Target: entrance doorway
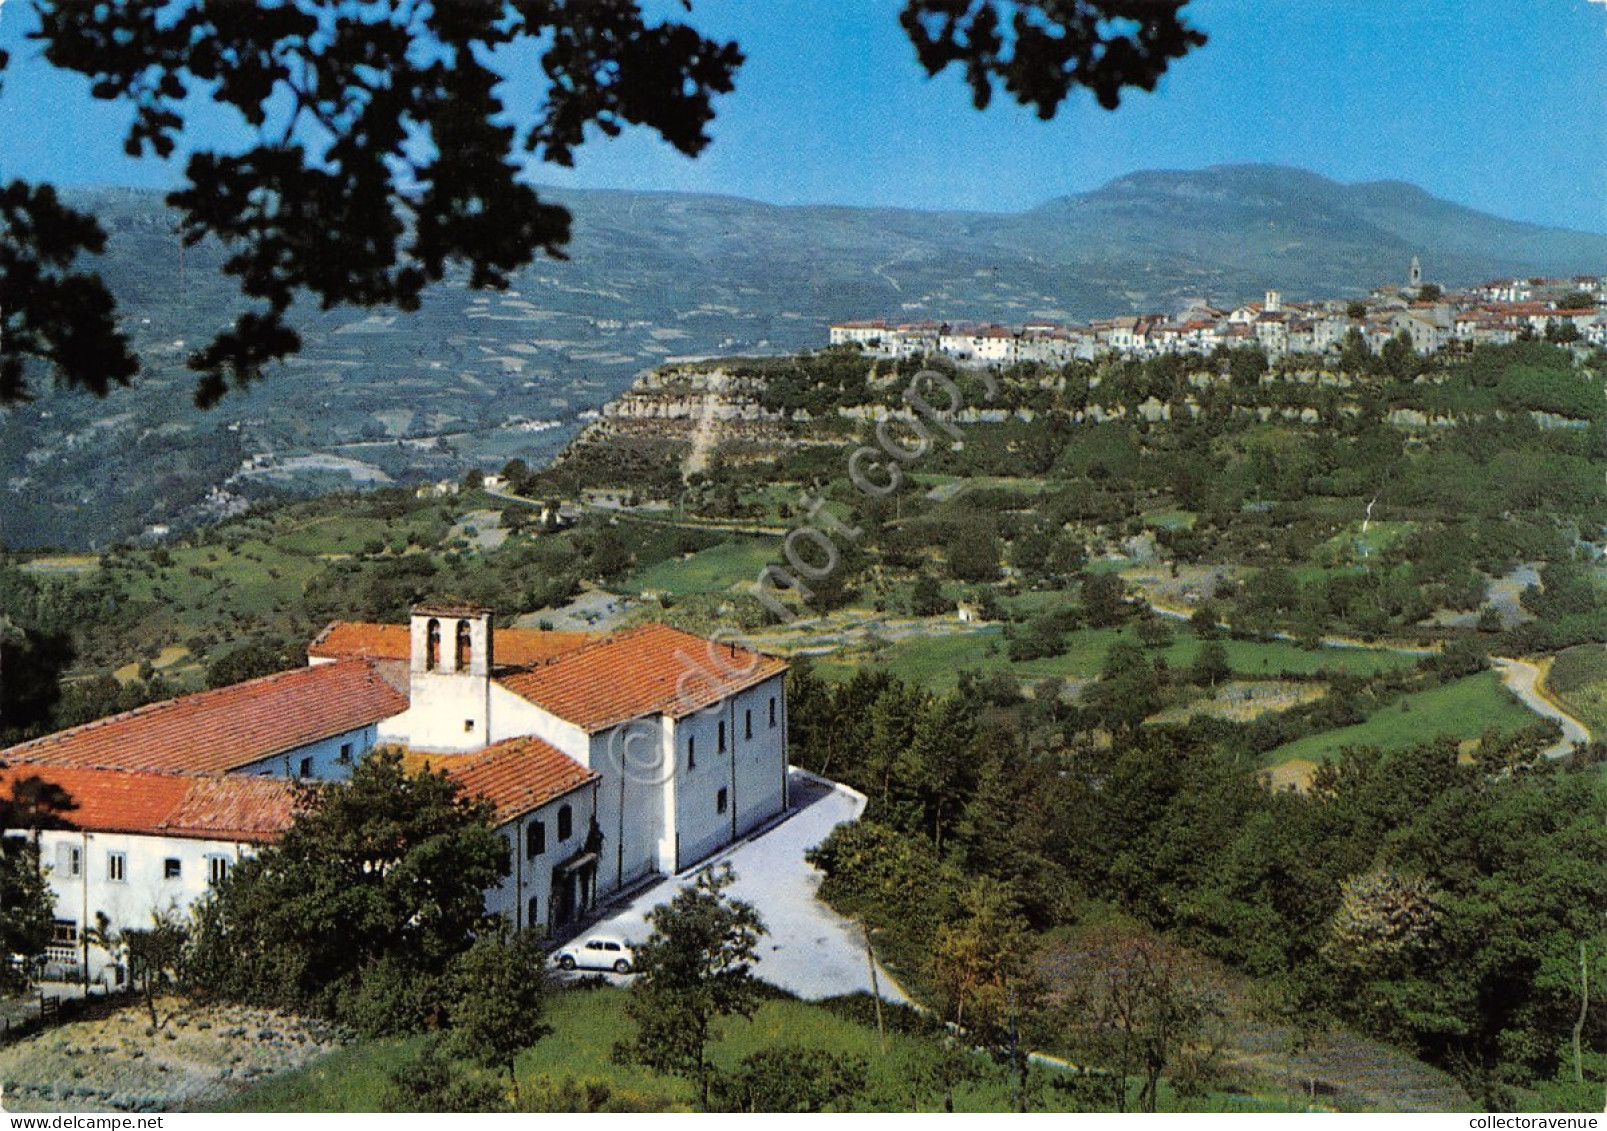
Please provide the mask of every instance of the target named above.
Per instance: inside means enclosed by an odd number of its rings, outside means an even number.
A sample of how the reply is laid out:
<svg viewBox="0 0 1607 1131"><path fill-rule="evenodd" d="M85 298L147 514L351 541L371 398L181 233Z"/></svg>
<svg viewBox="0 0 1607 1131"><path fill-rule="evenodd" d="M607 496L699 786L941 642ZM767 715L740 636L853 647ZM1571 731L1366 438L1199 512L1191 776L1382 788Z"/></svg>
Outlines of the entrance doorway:
<svg viewBox="0 0 1607 1131"><path fill-rule="evenodd" d="M552 880L551 912L552 916L551 927L556 929L574 921L589 912L595 903L597 853L586 853L554 869Z"/></svg>

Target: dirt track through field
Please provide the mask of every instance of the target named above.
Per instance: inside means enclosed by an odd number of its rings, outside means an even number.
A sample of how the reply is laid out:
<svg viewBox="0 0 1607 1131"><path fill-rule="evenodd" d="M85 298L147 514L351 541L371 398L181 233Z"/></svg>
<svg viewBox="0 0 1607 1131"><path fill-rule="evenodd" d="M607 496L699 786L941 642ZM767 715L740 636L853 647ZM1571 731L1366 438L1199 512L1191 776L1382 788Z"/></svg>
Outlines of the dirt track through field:
<svg viewBox="0 0 1607 1131"><path fill-rule="evenodd" d="M1527 660L1501 658L1490 661L1501 672L1503 683L1531 710L1544 717L1558 721L1563 729L1563 736L1543 753L1547 759L1556 759L1570 754L1576 743L1587 744L1591 741L1590 732L1580 721L1569 714L1541 688L1544 672L1541 666Z"/></svg>

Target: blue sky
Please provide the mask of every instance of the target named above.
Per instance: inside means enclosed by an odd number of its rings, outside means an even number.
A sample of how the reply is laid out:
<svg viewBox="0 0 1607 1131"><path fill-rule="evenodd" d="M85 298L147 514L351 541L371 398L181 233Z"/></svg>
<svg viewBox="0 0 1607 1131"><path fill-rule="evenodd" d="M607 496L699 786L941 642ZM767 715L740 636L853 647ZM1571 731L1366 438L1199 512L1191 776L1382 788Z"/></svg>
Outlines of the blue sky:
<svg viewBox="0 0 1607 1131"><path fill-rule="evenodd" d="M957 73L926 80L896 20L901 0L695 0L693 19L707 33L738 39L748 56L735 94L721 101L712 147L694 162L643 134L587 145L572 172L537 165L530 179L549 184L705 191L786 203L831 203L1012 211L1137 170L1248 162L1295 164L1344 181L1398 179L1502 216L1607 232L1607 3L1602 0L1194 0L1185 11L1212 41L1179 63L1154 94L1134 93L1112 114L1080 94L1048 124L998 98L989 112L976 113ZM92 102L82 81L52 73L21 35L29 15L16 0L0 2L0 44L14 53L0 101L0 175L55 179L61 183L172 185L180 167L125 159L119 147L128 112ZM204 106L191 123L198 142L227 134L220 112ZM537 99L537 87L514 82L509 98Z"/></svg>

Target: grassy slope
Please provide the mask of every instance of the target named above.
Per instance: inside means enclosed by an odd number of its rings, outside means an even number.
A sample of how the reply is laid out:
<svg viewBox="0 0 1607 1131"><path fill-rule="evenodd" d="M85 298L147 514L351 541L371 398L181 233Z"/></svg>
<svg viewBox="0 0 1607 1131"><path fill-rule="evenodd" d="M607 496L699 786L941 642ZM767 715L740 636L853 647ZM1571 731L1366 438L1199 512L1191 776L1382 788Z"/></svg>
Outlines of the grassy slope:
<svg viewBox="0 0 1607 1131"><path fill-rule="evenodd" d="M632 1024L623 1014L624 992L607 989L556 994L548 1015L554 1032L520 1057L518 1070L522 1092L538 1091L541 1080L604 1080L617 1096L631 1096L650 1106L690 1107L695 1096L688 1082L613 1061L612 1048L631 1034ZM750 1021L735 1020L722 1023L723 1034L714 1051L714 1059L727 1069L755 1050L783 1043L825 1048L873 1060L873 1082L877 1090L899 1092L916 1062L931 1050L929 1041L894 1035L886 1062L878 1058L876 1031L844 1020L819 1007L791 1001L767 1002ZM361 1043L304 1069L274 1079L238 1095L223 1110L254 1111L372 1111L381 1109L389 1073L415 1053L419 1040ZM999 1110L1009 1093L994 1080L965 1094L963 1110Z"/></svg>
<svg viewBox="0 0 1607 1131"><path fill-rule="evenodd" d="M722 543L684 558L660 563L634 574L624 586L628 590L665 592L677 597L700 593L720 592L739 584L751 584L767 564L775 560L780 548L777 539L742 538Z"/></svg>
<svg viewBox="0 0 1607 1131"><path fill-rule="evenodd" d="M1580 645L1557 655L1546 678L1545 687L1555 698L1586 725L1593 735L1607 733L1607 649L1600 645Z"/></svg>
<svg viewBox="0 0 1607 1131"><path fill-rule="evenodd" d="M428 545L440 538L449 525L439 505L417 504L389 519L359 512L362 506L335 497L265 510L211 534L203 544L166 546L160 559L141 553L118 568L112 558L100 566L113 565L123 589L123 598L112 610L117 641L106 654L80 657L87 670L114 658L120 666L136 657L153 659L165 648L186 643L199 634L211 634L211 649L226 650L245 632L256 630L296 636L322 626L302 623L296 614L308 583L334 559L385 545L394 553L407 550L409 536ZM478 496L453 501L453 514L473 507ZM84 559L94 567L99 559Z"/></svg>
<svg viewBox="0 0 1607 1131"><path fill-rule="evenodd" d="M1501 685L1498 672L1485 672L1418 694L1408 696L1382 709L1360 724L1303 738L1271 751L1264 761L1270 766L1293 758L1319 762L1329 760L1347 746L1374 746L1384 749L1398 749L1442 736L1464 739L1475 738L1491 727L1507 731L1533 723L1538 719Z"/></svg>
<svg viewBox="0 0 1607 1131"><path fill-rule="evenodd" d="M733 1019L721 1023L722 1039L714 1046L713 1060L727 1070L753 1051L783 1045L821 1048L862 1058L867 1064L866 1110L922 1110L910 1082L931 1079L942 1054L940 1043L930 1038L890 1032L886 1056L881 1055L875 1026L851 1022L818 1005L794 1001L770 1001L749 1021ZM617 990L568 991L555 995L547 1018L555 1031L519 1058L518 1071L521 1092L527 1101L542 1095L544 1085L567 1079L607 1082L614 1098L647 1109L666 1107L688 1110L694 1097L688 1082L613 1061L612 1049L631 1034L632 1024L624 1015L625 992ZM350 1112L382 1110L390 1072L415 1055L422 1039L359 1043L297 1071L287 1073L240 1092L216 1110L263 1112ZM1011 1102L1009 1078L1002 1068L979 1056L972 1059L975 1077L955 1088L955 1111L1009 1111ZM1213 1095L1193 1104L1188 1110L1275 1110L1279 1105L1251 1096ZM1031 1089L1038 1109L1062 1107L1065 1097L1043 1084L1050 1070L1035 1069ZM1168 1088L1163 1090L1163 1106L1177 1103ZM925 1110L939 1109L928 1101Z"/></svg>
<svg viewBox="0 0 1607 1131"><path fill-rule="evenodd" d="M1085 629L1069 634L1067 651L1059 656L1024 662L1010 662L1001 631L992 628L972 633L907 639L892 643L882 650L878 661L895 675L937 691L954 688L960 669L986 672L1009 670L1020 679L1029 682L1052 676L1087 680L1099 675L1110 647L1118 641L1136 639L1131 629ZM1305 650L1291 643L1224 640L1229 662L1236 675L1249 678L1273 678L1285 672L1306 675L1342 670L1363 676L1387 668L1407 667L1416 661L1411 656L1366 649L1333 649ZM1201 643L1187 632L1178 632L1171 646L1157 651L1175 669L1192 665ZM861 655L819 660L816 670L826 679L847 679L861 663L874 662L872 657Z"/></svg>

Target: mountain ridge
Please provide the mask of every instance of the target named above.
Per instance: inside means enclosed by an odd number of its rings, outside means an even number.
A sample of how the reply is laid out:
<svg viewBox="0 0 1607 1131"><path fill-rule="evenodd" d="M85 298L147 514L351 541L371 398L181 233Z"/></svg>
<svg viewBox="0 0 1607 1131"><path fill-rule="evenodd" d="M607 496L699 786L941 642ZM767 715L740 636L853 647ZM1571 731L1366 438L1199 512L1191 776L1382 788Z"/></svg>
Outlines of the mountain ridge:
<svg viewBox="0 0 1607 1131"><path fill-rule="evenodd" d="M1486 215L1394 181L1345 185L1302 169L1243 165L1130 173L1088 193L1064 195L1019 212L989 212L767 204L738 197L634 190L541 189L574 214L568 261L540 260L516 275L508 292L473 292L455 269L412 315L299 305L291 312L305 349L248 393L231 392L214 413L193 411L185 357L242 306L214 240L183 250L159 190L73 189L63 195L100 216L109 234L107 255L86 264L106 274L146 368L134 386L101 401L53 388L47 374L36 375L37 402L0 412L0 477L17 503L0 514L0 543L14 547L103 545L164 524L200 521L235 502L210 495L283 482L298 490L329 490L352 474L416 484L519 458L543 463L641 372L678 357L789 353L825 344L830 323L855 318L1082 322L1095 317L1176 311L1195 297L1230 306L1278 288L1288 298L1350 297L1404 278L1415 255L1429 280L1454 287L1509 276L1596 274L1607 270L1607 236L1546 228ZM302 476L285 457L310 456L317 471Z"/></svg>

